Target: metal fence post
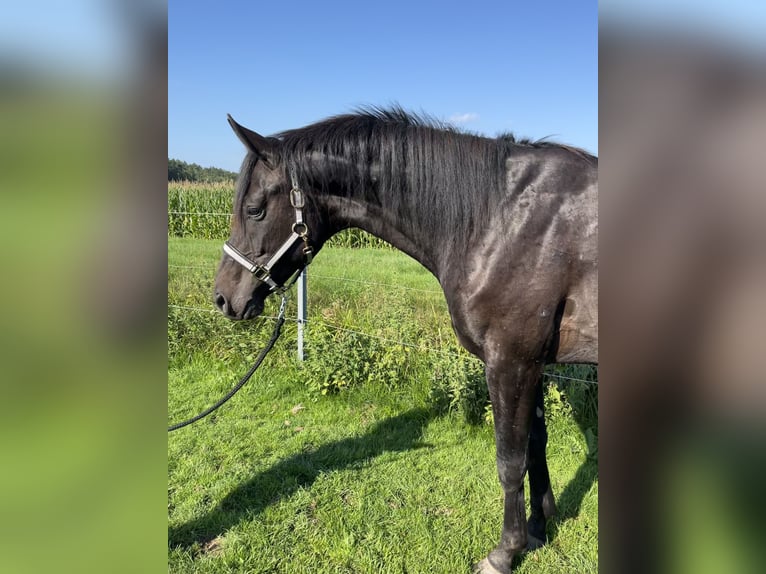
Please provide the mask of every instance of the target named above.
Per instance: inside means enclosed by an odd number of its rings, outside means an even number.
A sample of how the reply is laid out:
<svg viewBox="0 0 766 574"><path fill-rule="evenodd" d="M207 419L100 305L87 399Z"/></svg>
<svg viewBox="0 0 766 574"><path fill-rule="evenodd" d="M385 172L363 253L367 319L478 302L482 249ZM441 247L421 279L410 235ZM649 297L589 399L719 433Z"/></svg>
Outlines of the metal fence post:
<svg viewBox="0 0 766 574"><path fill-rule="evenodd" d="M298 290L297 311L297 332L298 360L304 361L304 328L306 321L307 293L307 271L305 268L298 277L297 286Z"/></svg>

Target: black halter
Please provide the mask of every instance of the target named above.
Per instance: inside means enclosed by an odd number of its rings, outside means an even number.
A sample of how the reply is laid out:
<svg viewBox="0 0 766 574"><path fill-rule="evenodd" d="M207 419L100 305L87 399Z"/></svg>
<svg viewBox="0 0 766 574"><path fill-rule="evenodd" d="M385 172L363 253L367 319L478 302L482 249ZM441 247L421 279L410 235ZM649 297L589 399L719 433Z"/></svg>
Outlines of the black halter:
<svg viewBox="0 0 766 574"><path fill-rule="evenodd" d="M251 260L227 241L224 244L223 249L226 254L244 267L259 280L268 284L271 290L281 294L295 282L303 269L310 264L313 258L313 251L308 238L308 227L303 218L303 209L305 205L305 199L303 193L298 185L295 169L291 166L290 173L292 188L290 192L290 201L295 211L295 222L292 226L292 233L265 265L261 265ZM299 240L304 242L303 252L306 263L292 275L281 286L271 277L271 270L294 245Z"/></svg>

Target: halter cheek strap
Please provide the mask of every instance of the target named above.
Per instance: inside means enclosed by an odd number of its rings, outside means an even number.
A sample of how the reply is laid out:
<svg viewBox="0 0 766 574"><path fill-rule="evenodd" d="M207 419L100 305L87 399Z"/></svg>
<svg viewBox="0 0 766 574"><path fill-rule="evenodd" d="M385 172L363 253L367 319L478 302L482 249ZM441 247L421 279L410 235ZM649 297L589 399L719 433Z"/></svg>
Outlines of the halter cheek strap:
<svg viewBox="0 0 766 574"><path fill-rule="evenodd" d="M303 193L298 185L295 169L291 165L290 173L292 188L290 192L290 200L295 212L295 223L293 223L291 235L287 239L274 254L265 265L261 265L251 260L227 241L223 245L224 252L251 273L259 280L269 285L271 291L282 293L293 284L303 269L298 269L284 284L280 285L271 277L271 270L292 247L301 239L304 243L303 251L305 262L304 267L310 264L313 258L313 250L310 245L308 237L308 228L303 218L303 209L305 205L305 199Z"/></svg>

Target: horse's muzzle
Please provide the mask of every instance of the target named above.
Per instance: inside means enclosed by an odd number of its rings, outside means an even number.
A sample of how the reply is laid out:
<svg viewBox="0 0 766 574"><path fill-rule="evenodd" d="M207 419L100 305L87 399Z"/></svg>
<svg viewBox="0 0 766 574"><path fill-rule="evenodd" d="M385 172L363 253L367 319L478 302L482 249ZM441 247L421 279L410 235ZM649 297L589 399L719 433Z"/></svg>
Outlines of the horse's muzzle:
<svg viewBox="0 0 766 574"><path fill-rule="evenodd" d="M234 305L225 295L217 290L214 295L215 304L222 313L228 318L232 320L245 320L254 319L262 313L264 308L264 301L261 299L250 298L240 311L235 309Z"/></svg>

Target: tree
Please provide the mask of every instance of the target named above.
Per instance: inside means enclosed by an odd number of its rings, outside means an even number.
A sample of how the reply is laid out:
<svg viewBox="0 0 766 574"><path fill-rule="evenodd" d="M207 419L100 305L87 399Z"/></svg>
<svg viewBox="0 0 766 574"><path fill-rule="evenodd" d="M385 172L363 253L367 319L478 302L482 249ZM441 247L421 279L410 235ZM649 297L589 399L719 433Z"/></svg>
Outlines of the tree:
<svg viewBox="0 0 766 574"><path fill-rule="evenodd" d="M205 168L197 164L169 158L168 161L168 181L179 181L210 182L232 181L236 179L237 174L220 168L212 167Z"/></svg>

